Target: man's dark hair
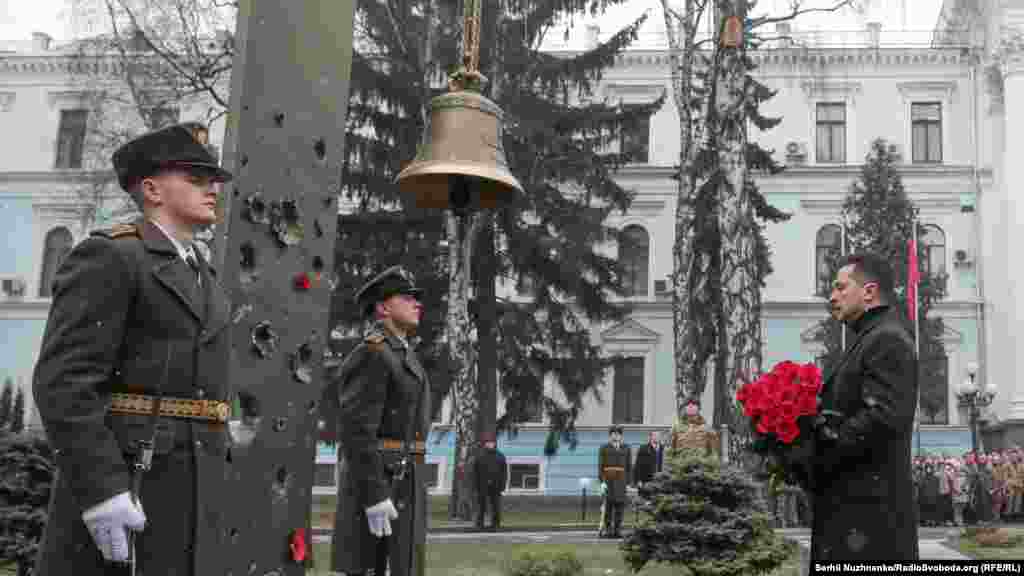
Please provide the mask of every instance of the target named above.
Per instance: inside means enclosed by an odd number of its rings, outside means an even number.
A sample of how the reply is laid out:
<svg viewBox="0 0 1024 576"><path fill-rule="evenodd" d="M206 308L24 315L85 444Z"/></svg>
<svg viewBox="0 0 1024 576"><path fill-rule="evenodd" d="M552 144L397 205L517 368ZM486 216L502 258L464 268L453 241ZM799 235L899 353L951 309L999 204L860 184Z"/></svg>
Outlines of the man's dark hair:
<svg viewBox="0 0 1024 576"><path fill-rule="evenodd" d="M887 261L875 255L866 253L857 253L847 256L843 261L842 267L852 266L852 273L862 285L868 282L873 282L877 284L883 301L887 301L894 292L894 282L892 270Z"/></svg>

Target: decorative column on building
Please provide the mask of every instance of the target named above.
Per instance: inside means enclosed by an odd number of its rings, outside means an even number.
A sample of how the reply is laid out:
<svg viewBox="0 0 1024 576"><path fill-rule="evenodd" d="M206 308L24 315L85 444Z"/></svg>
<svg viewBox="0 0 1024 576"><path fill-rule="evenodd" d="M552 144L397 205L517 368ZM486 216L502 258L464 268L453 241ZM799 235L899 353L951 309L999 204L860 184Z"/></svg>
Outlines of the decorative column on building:
<svg viewBox="0 0 1024 576"><path fill-rule="evenodd" d="M1008 55L1002 64L1003 94L1004 143L998 192L1001 214L998 224L1004 233L996 237L997 242L993 245L995 260L990 266L1001 267L1006 277L1005 286L995 286L995 294L1002 296L1003 301L994 301L994 316L1005 318L1005 333L994 333L994 339L1005 342L1002 351L992 349L990 361L994 361L999 368L990 373L988 381L997 383L1005 393L1009 401L1008 419L1024 421L1024 380L1021 376L1024 360L1018 360L1019 350L1018 338L1024 331L1024 270L1020 263L1018 248L1024 244L1024 201L1024 164L1019 157L1024 151L1024 53Z"/></svg>

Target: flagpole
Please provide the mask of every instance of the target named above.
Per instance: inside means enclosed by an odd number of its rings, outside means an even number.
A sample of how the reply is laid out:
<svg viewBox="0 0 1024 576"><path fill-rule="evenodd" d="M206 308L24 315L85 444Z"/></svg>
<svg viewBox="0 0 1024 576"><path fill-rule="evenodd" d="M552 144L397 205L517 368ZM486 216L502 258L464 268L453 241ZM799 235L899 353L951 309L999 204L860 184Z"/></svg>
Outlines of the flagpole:
<svg viewBox="0 0 1024 576"><path fill-rule="evenodd" d="M915 411L916 445L917 445L916 456L921 456L921 421L920 414L921 410L920 353L920 345L919 292L919 262L917 261L918 243L917 233L918 231L916 216L912 221L912 234L913 260L916 269L914 276L915 283L913 293L914 329L915 351L918 369L918 376L917 397Z"/></svg>
<svg viewBox="0 0 1024 576"><path fill-rule="evenodd" d="M847 220L845 212L841 217L841 252L844 259L847 255ZM846 326L845 322L840 321L841 331L841 354L846 352Z"/></svg>

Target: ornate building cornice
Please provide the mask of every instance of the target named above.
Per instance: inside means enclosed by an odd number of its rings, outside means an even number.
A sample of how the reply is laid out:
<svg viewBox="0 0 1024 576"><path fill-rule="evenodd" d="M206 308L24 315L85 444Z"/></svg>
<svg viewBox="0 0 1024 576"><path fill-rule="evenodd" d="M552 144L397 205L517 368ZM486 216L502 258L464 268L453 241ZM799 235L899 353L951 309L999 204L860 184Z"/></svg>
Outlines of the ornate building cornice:
<svg viewBox="0 0 1024 576"><path fill-rule="evenodd" d="M793 48L753 51L747 53L757 66L825 66L880 65L893 66L964 65L970 62L969 50L959 48L834 48ZM667 50L638 50L625 52L616 57L616 66L669 66L669 54Z"/></svg>

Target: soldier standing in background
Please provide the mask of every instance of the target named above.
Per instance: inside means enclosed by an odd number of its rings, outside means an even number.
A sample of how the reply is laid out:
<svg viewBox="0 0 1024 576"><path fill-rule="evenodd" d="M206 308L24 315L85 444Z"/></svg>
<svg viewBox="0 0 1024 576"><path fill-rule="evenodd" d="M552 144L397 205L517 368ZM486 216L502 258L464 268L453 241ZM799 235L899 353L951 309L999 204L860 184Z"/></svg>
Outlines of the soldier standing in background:
<svg viewBox="0 0 1024 576"><path fill-rule="evenodd" d="M135 223L97 231L72 249L60 266L53 285L53 299L34 375L33 394L57 461L58 472L35 573L42 576L101 575L110 567L133 562L137 572L148 576L218 574L223 551L220 547L225 456L231 444L226 425L229 410L226 368L230 348L228 299L213 270L192 244L194 228L216 222L217 183L231 179L206 148L206 129L198 124L180 124L149 133L118 148L112 159L120 186L130 194L144 215Z"/></svg>
<svg viewBox="0 0 1024 576"><path fill-rule="evenodd" d="M662 458L662 448L659 442L659 433L652 430L649 434L649 442L638 449L636 457L634 482L639 486L651 481L656 473L661 472Z"/></svg>
<svg viewBox="0 0 1024 576"><path fill-rule="evenodd" d="M424 571L426 527L425 442L430 426L430 390L425 371L408 341L422 318L421 292L410 273L398 266L388 269L368 282L355 296L367 315L375 318L376 328L345 360L339 373L331 376L328 385L336 407L325 416L336 419L345 474L339 478L335 531L332 537L332 568L350 576L368 574L402 576L422 575Z"/></svg>
<svg viewBox="0 0 1024 576"><path fill-rule="evenodd" d="M492 531L496 531L500 527L501 511L501 497L507 483L508 475L508 469L505 457L497 448L494 436L486 432L483 438L484 444L483 449L474 463L474 471L478 500L478 511L476 523L476 528L483 531L485 514L489 504L492 514Z"/></svg>
<svg viewBox="0 0 1024 576"><path fill-rule="evenodd" d="M613 538L621 538L621 528L624 510L627 499L626 489L631 473L630 449L622 442L622 426L614 425L609 430L610 442L601 447L599 453L599 478L602 483L602 491L604 495L604 508L602 532L604 537Z"/></svg>

